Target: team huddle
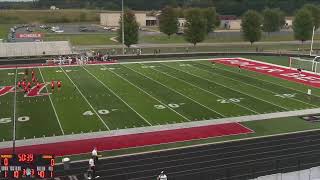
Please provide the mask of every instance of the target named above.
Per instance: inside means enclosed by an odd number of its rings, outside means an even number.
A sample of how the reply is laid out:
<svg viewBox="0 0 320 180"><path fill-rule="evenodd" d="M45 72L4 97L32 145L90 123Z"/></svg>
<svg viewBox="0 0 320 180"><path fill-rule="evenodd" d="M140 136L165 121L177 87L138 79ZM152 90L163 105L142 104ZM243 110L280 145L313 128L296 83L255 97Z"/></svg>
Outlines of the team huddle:
<svg viewBox="0 0 320 180"><path fill-rule="evenodd" d="M24 93L29 93L31 89L36 88L37 88L39 91L41 87L41 83L38 80L38 79L34 70L32 68L31 74L31 81L29 81L30 78L28 78L29 72L29 71L27 68L24 73L24 75L23 79L18 81L17 83L17 87L22 89ZM52 80L51 83L51 88L52 92L54 91L55 87L56 85L58 89L59 90L62 86L62 82L60 80L56 81Z"/></svg>

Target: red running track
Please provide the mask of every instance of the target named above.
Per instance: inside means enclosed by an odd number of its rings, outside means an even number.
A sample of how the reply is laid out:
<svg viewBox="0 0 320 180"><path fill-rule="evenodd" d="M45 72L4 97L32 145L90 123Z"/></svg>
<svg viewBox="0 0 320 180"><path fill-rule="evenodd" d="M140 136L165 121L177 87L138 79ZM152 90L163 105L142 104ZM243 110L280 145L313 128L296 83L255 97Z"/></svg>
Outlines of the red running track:
<svg viewBox="0 0 320 180"><path fill-rule="evenodd" d="M310 86L318 88L320 88L320 76L315 74L303 71L302 70L301 74L295 69L291 69L287 67L284 67L267 63L259 62L247 59L241 58L221 58L223 59L212 60L212 62L220 63L225 65L238 67L240 65L241 69L244 69L252 71L257 72L271 76L276 77L290 81L301 83Z"/></svg>
<svg viewBox="0 0 320 180"><path fill-rule="evenodd" d="M17 153L51 154L53 154L57 156L61 156L75 154L87 153L92 151L93 147L97 147L99 151L113 150L118 149L153 145L185 141L188 141L196 139L201 139L224 136L244 134L253 133L254 131L238 123L228 123L224 124L214 125L209 126L197 127L180 129L172 130L168 130L136 134L107 137L92 139L72 141L61 142L48 144L44 144L29 146L17 147L16 149ZM0 154L6 154L12 152L12 148L8 148L4 149L0 149Z"/></svg>

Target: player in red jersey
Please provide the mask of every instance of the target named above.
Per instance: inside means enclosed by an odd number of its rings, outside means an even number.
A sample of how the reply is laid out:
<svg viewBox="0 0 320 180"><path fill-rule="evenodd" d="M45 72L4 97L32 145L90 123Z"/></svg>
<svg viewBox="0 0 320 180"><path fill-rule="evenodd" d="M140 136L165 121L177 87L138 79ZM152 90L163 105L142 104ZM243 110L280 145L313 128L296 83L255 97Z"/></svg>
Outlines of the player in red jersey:
<svg viewBox="0 0 320 180"><path fill-rule="evenodd" d="M24 93L28 93L28 89L25 85L24 89Z"/></svg>
<svg viewBox="0 0 320 180"><path fill-rule="evenodd" d="M27 88L31 88L31 82L28 82L27 84Z"/></svg>
<svg viewBox="0 0 320 180"><path fill-rule="evenodd" d="M54 85L55 87L54 83L55 84L53 80L52 79L51 86L52 92L54 89Z"/></svg>
<svg viewBox="0 0 320 180"><path fill-rule="evenodd" d="M37 81L36 85L37 89L40 89L40 83Z"/></svg>
<svg viewBox="0 0 320 180"><path fill-rule="evenodd" d="M34 77L35 73L33 69L32 70L32 77Z"/></svg>
<svg viewBox="0 0 320 180"><path fill-rule="evenodd" d="M32 77L32 82L35 83L36 82L36 78L34 77Z"/></svg>
<svg viewBox="0 0 320 180"><path fill-rule="evenodd" d="M21 86L21 82L19 80L17 84L20 89Z"/></svg>
<svg viewBox="0 0 320 180"><path fill-rule="evenodd" d="M26 81L24 79L22 82L22 86L25 87L26 85Z"/></svg>
<svg viewBox="0 0 320 180"><path fill-rule="evenodd" d="M57 87L60 89L62 85L61 81L59 80L57 83Z"/></svg>

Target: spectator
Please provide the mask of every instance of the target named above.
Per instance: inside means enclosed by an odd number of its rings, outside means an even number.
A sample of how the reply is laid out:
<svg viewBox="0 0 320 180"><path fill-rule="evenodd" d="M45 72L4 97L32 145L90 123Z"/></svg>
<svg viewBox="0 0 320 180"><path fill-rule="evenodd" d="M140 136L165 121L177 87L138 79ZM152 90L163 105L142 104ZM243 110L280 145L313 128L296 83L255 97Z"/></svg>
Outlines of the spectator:
<svg viewBox="0 0 320 180"><path fill-rule="evenodd" d="M167 180L167 176L163 173L165 172L163 170L158 177L157 180Z"/></svg>

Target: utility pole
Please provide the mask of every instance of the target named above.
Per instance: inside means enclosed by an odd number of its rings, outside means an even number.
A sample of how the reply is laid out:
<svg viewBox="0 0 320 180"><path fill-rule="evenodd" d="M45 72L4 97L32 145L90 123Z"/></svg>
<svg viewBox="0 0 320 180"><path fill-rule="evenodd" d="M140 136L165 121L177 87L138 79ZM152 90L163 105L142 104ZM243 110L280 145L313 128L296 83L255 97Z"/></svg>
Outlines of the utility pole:
<svg viewBox="0 0 320 180"><path fill-rule="evenodd" d="M121 24L122 22L122 50L123 56L125 54L125 50L124 37L124 0L122 0L122 14L121 12L122 16L121 14L122 20Z"/></svg>

